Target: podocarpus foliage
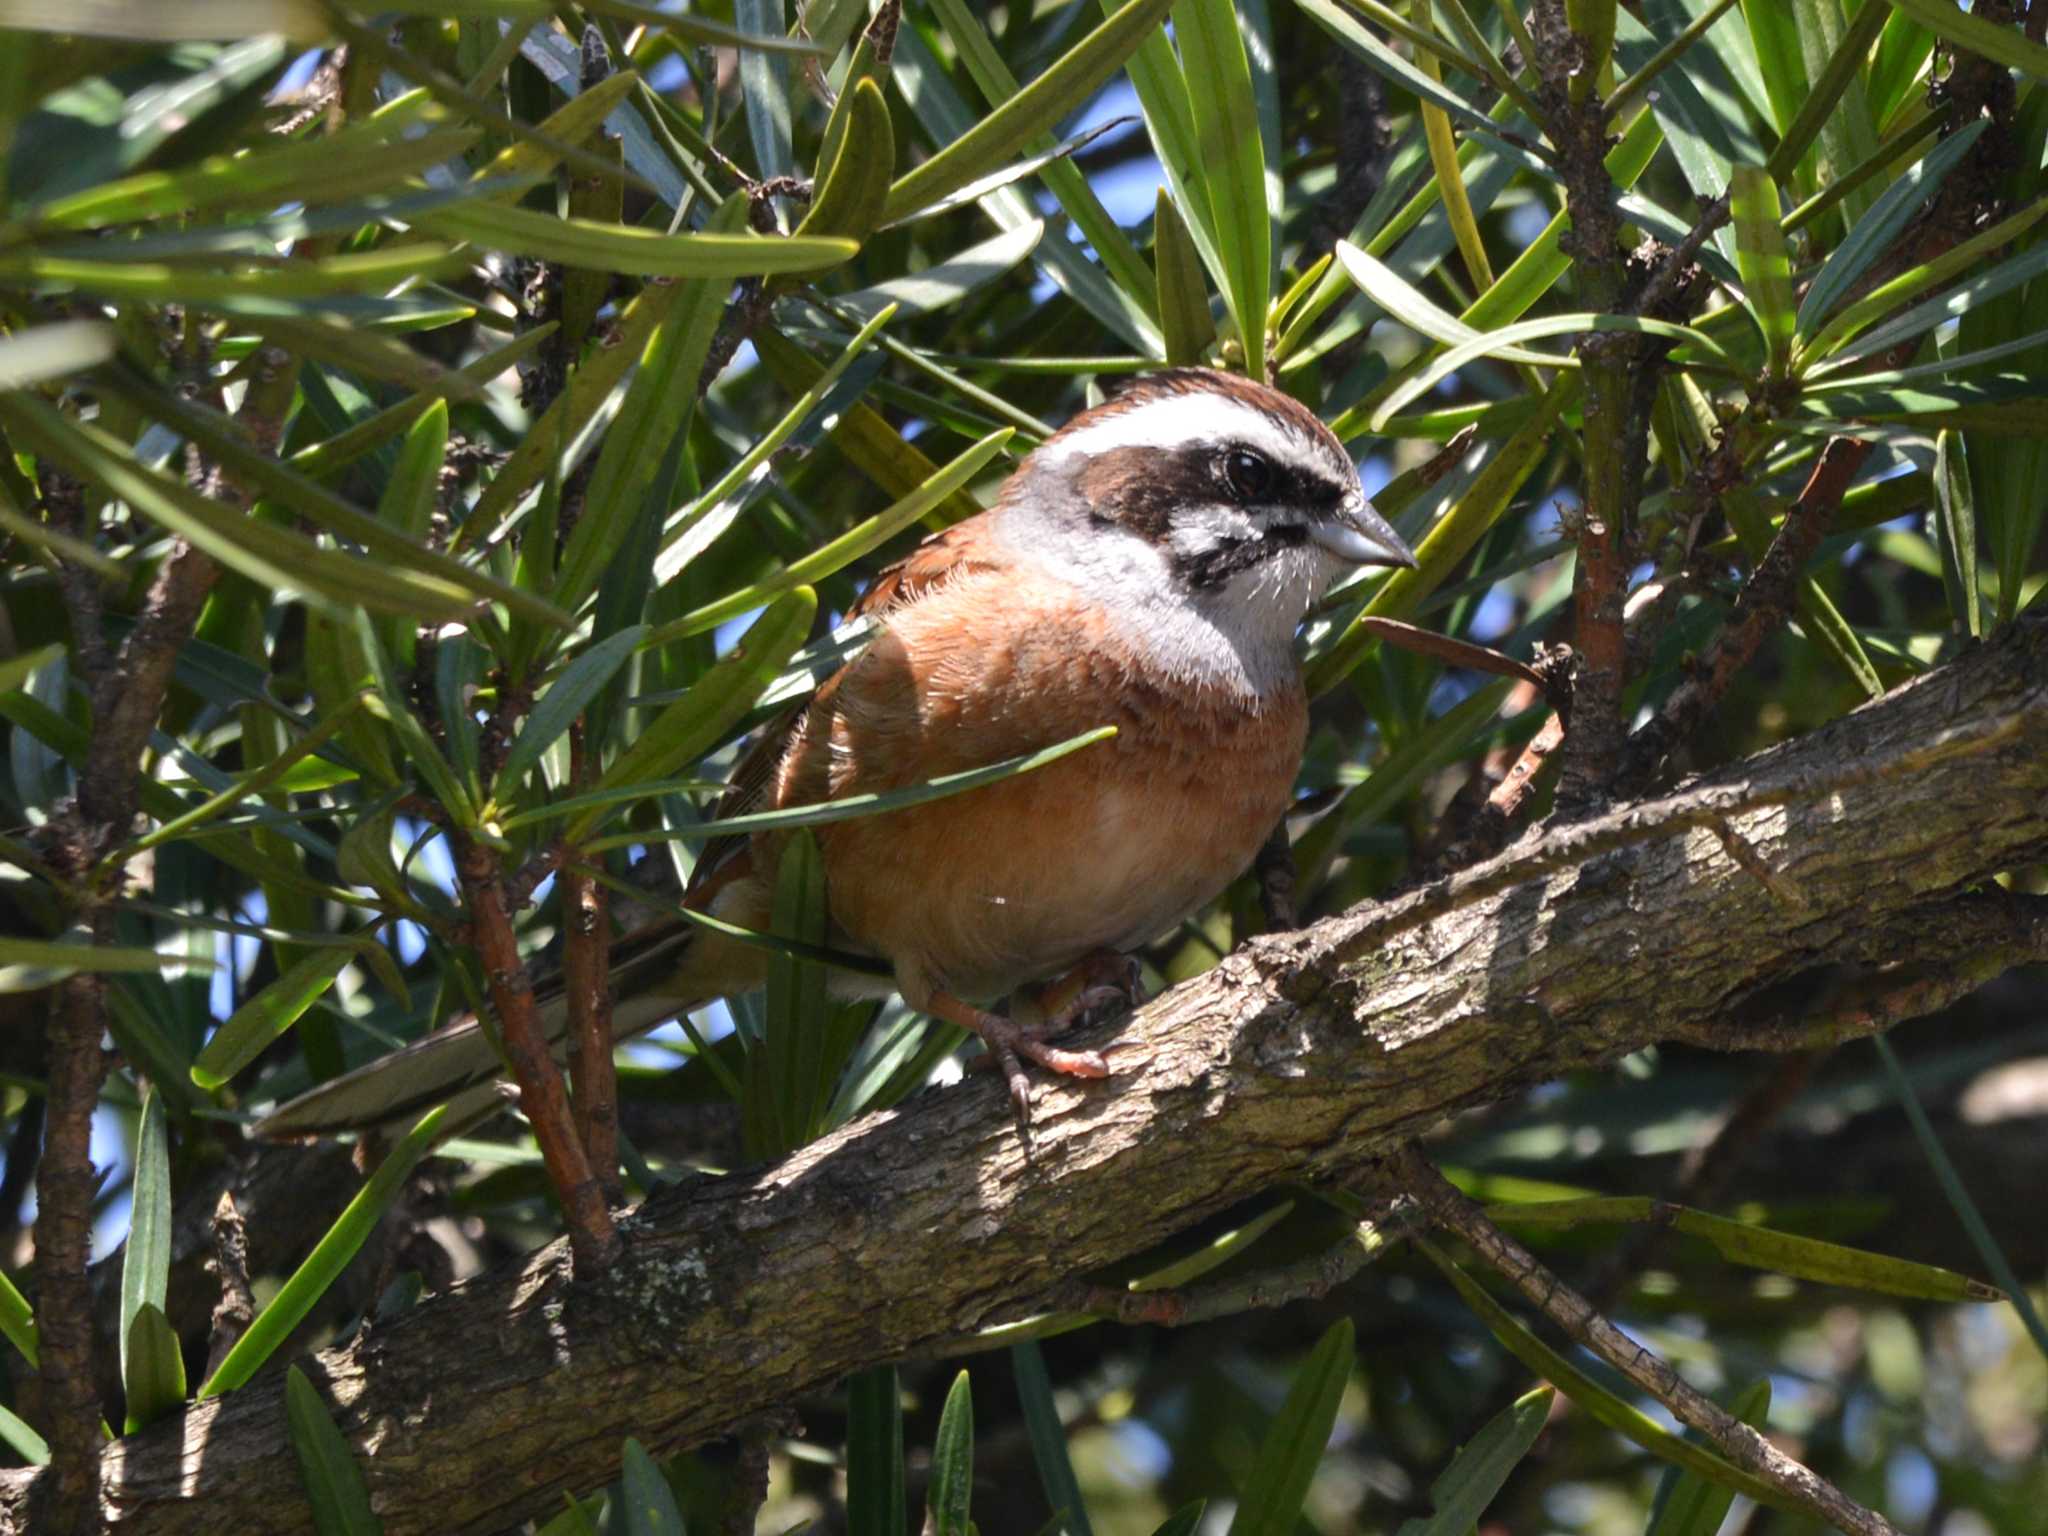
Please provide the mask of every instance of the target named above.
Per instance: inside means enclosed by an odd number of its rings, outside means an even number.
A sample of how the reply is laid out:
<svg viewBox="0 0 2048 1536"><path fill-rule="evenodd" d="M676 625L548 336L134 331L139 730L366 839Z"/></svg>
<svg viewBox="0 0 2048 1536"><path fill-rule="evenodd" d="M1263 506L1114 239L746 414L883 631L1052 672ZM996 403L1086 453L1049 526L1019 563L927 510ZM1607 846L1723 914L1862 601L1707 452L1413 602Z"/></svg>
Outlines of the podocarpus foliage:
<svg viewBox="0 0 2048 1536"><path fill-rule="evenodd" d="M1295 913L1314 918L1493 852L1540 808L1580 815L1827 720L2016 620L2040 592L2037 448L2048 419L2048 53L2008 5L1898 0L1468 6L1465 0L1079 0L1061 5L744 0L683 15L614 0L350 9L318 0L1 6L0 167L0 581L5 583L5 1084L7 1232L35 1181L34 1267L0 1249L1 1431L55 1530L92 1528L103 1430L142 1434L196 1397L275 1390L320 1530L376 1530L382 1509L375 1437L290 1359L568 1227L601 1267L617 1198L782 1154L919 1089L962 1042L900 1007L836 1007L820 985L817 862L785 861L766 1004L687 1024L624 1060L613 1099L599 1054L578 1055L574 1091L446 1141L440 1117L365 1155L250 1146L249 1113L473 1008L516 1019L521 966L560 960L599 1025L606 935L671 905L741 741L863 639L833 625L880 563L977 507L1029 446L1127 372L1195 361L1275 380L1333 423L1422 564L1335 592L1302 636L1319 711L1293 834ZM923 1501L937 1530L1195 1530L1194 1499L1236 1500L1235 1530L1422 1528L1712 1531L1754 1477L1660 1429L1620 1380L1583 1373L1433 1249L1386 1257L1385 1206L1323 1188L1277 1191L1094 1284L1160 1291L1219 1321L1165 1335L1059 1313L981 1340L973 1377L886 1363L709 1453L639 1443L555 1477L550 1531L748 1528L753 1514L896 1532ZM1950 1272L1813 1238L1981 1268L1870 1203L1805 1132L1874 1135L1893 1082L1948 1106L2026 1020L1994 1003L1882 1079L1865 1057L1743 1073L1654 1050L1447 1131L1435 1151L1494 1212L1758 1423L1775 1373L1801 1382L1768 1421L1861 1504L1973 1510L1979 1531L2033 1528L2043 1367L2018 1329L1940 1311L1985 1292ZM1272 868L1146 954L1154 984L1192 977L1276 916ZM1540 679L1489 678L1468 651L1375 650L1385 618L1544 662ZM2036 1266L2038 1228L1992 1220L1984 1264ZM533 1512L485 1489L438 1518L486 1530ZM1896 1175L1893 1199L1967 1210L1967 1196ZM1753 1185L1734 1171L1787 1106L1797 1107ZM128 1243L90 1283L90 1231ZM1557 1419L1526 1365L1579 1405Z"/></svg>

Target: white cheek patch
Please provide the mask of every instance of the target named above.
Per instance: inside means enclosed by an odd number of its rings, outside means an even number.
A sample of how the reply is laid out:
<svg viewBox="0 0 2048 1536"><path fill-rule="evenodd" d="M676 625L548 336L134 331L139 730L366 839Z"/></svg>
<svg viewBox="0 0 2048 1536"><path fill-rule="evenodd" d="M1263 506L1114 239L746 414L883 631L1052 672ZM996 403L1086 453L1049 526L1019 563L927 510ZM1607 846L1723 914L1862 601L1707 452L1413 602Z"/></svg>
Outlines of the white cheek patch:
<svg viewBox="0 0 2048 1536"><path fill-rule="evenodd" d="M1204 555L1229 545L1242 543L1260 537L1261 529L1244 511L1226 504L1208 504L1175 515L1169 539L1173 552L1184 559Z"/></svg>
<svg viewBox="0 0 2048 1536"><path fill-rule="evenodd" d="M1161 396L1107 416L1054 439L1038 450L1038 456L1051 463L1076 455L1097 455L1123 448L1142 447L1168 453L1197 444L1241 443L1278 460L1296 457L1317 447L1306 435L1245 402L1212 392Z"/></svg>

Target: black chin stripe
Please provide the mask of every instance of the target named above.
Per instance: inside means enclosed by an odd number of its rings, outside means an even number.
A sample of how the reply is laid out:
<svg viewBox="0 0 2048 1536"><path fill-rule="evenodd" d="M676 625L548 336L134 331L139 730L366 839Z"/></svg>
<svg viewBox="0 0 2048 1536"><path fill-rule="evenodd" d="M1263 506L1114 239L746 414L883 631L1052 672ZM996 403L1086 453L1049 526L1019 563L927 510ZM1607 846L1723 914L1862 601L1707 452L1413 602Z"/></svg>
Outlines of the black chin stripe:
<svg viewBox="0 0 2048 1536"><path fill-rule="evenodd" d="M1173 571L1183 584L1194 591L1212 590L1226 584L1231 577L1260 565L1288 549L1301 547L1308 541L1308 529L1301 525L1277 525L1268 529L1263 537L1227 541L1199 554L1173 557Z"/></svg>

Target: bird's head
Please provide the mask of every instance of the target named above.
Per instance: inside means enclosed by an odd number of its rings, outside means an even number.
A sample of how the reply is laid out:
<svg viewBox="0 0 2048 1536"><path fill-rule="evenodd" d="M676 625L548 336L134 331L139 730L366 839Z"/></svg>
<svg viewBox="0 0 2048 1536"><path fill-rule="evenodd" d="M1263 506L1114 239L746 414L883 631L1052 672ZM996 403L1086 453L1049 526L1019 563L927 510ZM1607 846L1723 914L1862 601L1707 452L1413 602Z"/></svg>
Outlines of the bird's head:
<svg viewBox="0 0 2048 1536"><path fill-rule="evenodd" d="M1321 592L1343 572L1361 566L1414 566L1415 554L1366 499L1353 462L1335 435L1306 407L1277 390L1234 375L1201 369L1173 369L1140 377L1102 405L1080 414L1035 450L1004 500L1040 524L1075 577L1101 597L1148 608L1182 605L1200 612L1233 639L1285 644Z"/></svg>

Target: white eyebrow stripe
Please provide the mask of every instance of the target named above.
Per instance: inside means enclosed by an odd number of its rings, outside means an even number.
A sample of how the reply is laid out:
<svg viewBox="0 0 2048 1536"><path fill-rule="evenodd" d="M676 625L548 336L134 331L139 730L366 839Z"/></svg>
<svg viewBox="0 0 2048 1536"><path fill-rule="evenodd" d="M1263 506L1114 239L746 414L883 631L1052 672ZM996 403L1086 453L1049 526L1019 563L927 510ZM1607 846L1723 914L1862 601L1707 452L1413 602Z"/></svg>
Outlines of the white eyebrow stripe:
<svg viewBox="0 0 2048 1536"><path fill-rule="evenodd" d="M1057 461L1076 454L1095 455L1133 446L1170 451L1202 443L1243 443L1281 459L1321 446L1305 432L1252 405L1214 392L1163 395L1107 416L1048 441L1037 453Z"/></svg>

